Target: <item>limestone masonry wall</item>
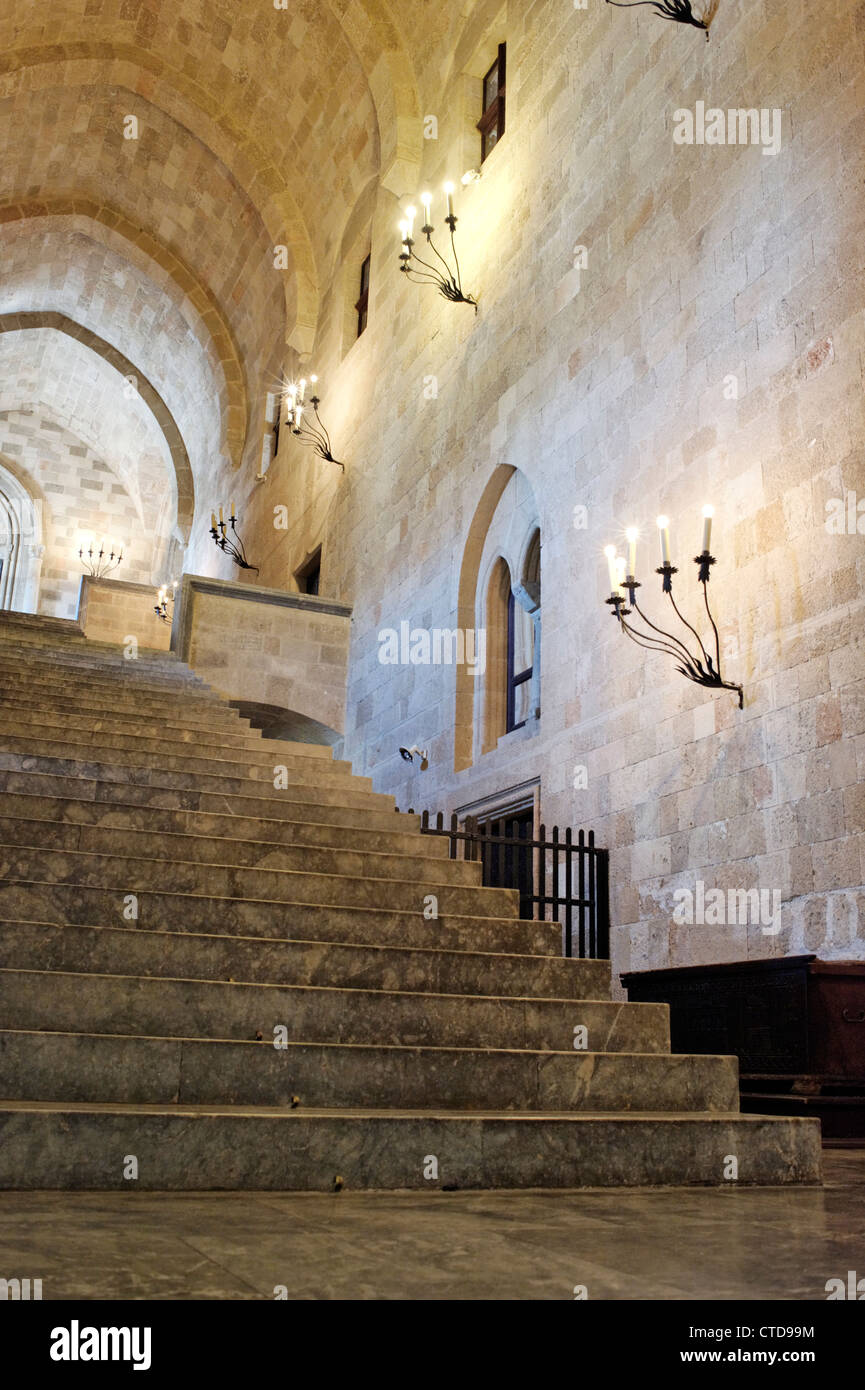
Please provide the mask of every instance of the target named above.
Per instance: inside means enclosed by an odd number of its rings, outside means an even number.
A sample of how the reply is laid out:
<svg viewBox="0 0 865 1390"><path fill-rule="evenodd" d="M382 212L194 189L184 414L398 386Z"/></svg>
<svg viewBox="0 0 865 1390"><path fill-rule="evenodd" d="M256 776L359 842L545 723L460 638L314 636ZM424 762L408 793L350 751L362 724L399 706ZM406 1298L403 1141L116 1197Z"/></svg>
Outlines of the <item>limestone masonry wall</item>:
<svg viewBox="0 0 865 1390"><path fill-rule="evenodd" d="M322 592L353 604L346 754L402 805L447 810L539 777L544 821L589 827L612 849L613 971L804 951L845 958L865 950L865 690L862 634L865 545L862 533L827 529L833 500L865 495L865 110L865 3L773 0L722 4L708 45L697 31L659 21L651 12L542 0L530 5L478 6L465 30L454 5L400 12L417 71L422 111L437 117L437 138L424 141L424 164L402 200L380 187L371 220L372 282L368 331L345 352L342 281L324 283L326 315L313 356L345 475L288 440L248 506L264 584L287 584L307 553L324 540ZM537 502L541 532L542 716L457 772L454 736L457 682L454 666L380 663L381 629L461 627L460 578L473 521L496 469L522 471ZM683 611L695 622L700 612L693 568L704 501L716 506L711 588L730 677L745 684L745 705L685 682L668 657L638 651L611 622L602 547L637 523L646 608L660 613L655 514L668 512ZM455 178L463 284L481 300L478 316L397 273L399 209L430 187L440 229L444 178ZM778 890L782 907L775 925L677 925L674 892L704 886ZM753 108L780 115L780 144L678 144L673 136L700 101L708 108ZM480 112L480 74L507 40L507 130L473 187L459 187L460 174L480 158L471 124ZM398 758L400 743L430 746L428 772ZM281 531L272 522L281 503L291 518Z"/></svg>

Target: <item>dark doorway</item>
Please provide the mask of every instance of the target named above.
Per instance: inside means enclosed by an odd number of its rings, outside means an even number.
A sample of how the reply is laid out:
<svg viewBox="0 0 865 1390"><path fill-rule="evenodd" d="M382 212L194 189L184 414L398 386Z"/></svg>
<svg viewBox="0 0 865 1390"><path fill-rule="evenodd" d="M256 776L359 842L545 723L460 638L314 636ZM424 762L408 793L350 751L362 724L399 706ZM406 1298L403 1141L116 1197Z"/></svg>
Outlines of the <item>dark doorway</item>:
<svg viewBox="0 0 865 1390"><path fill-rule="evenodd" d="M520 896L520 918L531 920L534 916L534 851L531 842L534 837L534 808L530 806L521 809L495 813L477 821L478 827L491 836L502 838L505 842L482 845L483 886L518 889Z"/></svg>

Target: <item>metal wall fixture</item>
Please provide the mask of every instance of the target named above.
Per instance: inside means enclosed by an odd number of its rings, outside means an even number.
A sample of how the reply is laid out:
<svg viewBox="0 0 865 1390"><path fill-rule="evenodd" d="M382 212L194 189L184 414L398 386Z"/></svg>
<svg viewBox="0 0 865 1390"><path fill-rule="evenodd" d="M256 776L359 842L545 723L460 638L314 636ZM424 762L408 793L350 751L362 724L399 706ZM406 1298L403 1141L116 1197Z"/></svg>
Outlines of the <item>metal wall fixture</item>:
<svg viewBox="0 0 865 1390"><path fill-rule="evenodd" d="M112 542L110 552L106 556L105 547L106 542L101 540L98 552L94 551L93 544L86 551L82 546L78 552L79 559L90 576L98 579L103 578L117 568L123 559L122 545L118 546L116 554Z"/></svg>
<svg viewBox="0 0 865 1390"><path fill-rule="evenodd" d="M173 620L174 607L178 585L178 581L174 581L171 586L164 585L158 590L157 602L154 606L154 611L159 619L164 622L169 623Z"/></svg>
<svg viewBox="0 0 865 1390"><path fill-rule="evenodd" d="M315 386L319 379L313 374L308 380L302 379L297 383L289 384L284 393L288 426L302 444L313 447L322 459L335 464L344 472L345 464L333 456L330 436L320 417L319 408L321 401L317 394L310 395L309 401L314 417L314 423L310 418L305 402L305 397L307 384Z"/></svg>
<svg viewBox="0 0 865 1390"><path fill-rule="evenodd" d="M696 16L693 10L691 0L630 0L630 4L622 0L606 0L606 3L622 8L632 8L650 4L658 17L698 28L706 33L706 41L709 42L709 29L719 8L720 0L705 0Z"/></svg>
<svg viewBox="0 0 865 1390"><path fill-rule="evenodd" d="M230 536L223 515L223 509L220 505L218 522L215 512L211 512L211 524L210 533L217 547L229 556L238 567L259 572L259 568L248 562L243 542L237 531L237 521L234 501L230 503Z"/></svg>
<svg viewBox="0 0 865 1390"><path fill-rule="evenodd" d="M622 631L638 645L648 649L665 652L679 663L676 669L688 679L704 687L730 690L739 694L739 709L743 708L743 686L724 679L722 675L719 631L709 605L708 586L711 566L717 562L710 550L713 508L707 505L703 510L702 552L693 559L698 568L698 582L702 585L705 609L714 634L714 659L697 631L680 612L672 593L672 576L679 572L670 562L669 519L663 515L656 518L661 542L662 564L655 572L662 576L662 592L666 594L677 618L696 640L700 651L696 655L684 641L653 623L642 610L636 600L636 590L641 586L635 577L638 532L635 527L627 529L628 559L617 555L615 547L609 544L604 551L608 561L611 592L605 602L610 605ZM655 636L642 632L626 620L634 610Z"/></svg>
<svg viewBox="0 0 865 1390"><path fill-rule="evenodd" d="M431 193L422 193L421 200L424 211L424 224L420 231L426 238L429 249L441 263L443 270L415 255L413 234L416 211L414 207L407 208L404 219L399 224L402 249L399 256L401 272L417 283L431 284L437 288L442 296L454 303L464 303L473 305L477 314L478 304L476 298L462 291L460 268L455 245L455 231L457 219L454 213L453 199L454 187L453 183L445 183L444 188L447 205L447 215L444 220L450 231L451 247L454 269L449 265L432 241L431 209L432 197Z"/></svg>

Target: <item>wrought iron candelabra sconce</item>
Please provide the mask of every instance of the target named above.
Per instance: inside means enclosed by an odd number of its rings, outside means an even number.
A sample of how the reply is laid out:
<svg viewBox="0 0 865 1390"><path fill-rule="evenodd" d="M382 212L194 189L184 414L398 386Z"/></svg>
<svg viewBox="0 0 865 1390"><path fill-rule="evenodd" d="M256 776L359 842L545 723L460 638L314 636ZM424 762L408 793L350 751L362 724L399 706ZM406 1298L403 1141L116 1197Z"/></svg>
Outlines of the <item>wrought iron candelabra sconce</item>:
<svg viewBox="0 0 865 1390"><path fill-rule="evenodd" d="M330 436L321 419L319 411L321 400L317 394L310 395L309 402L315 419L311 419L305 401L307 383L314 388L319 378L313 375L308 380L303 379L288 386L285 392L286 413L288 426L301 443L314 448L319 456L324 460L335 464L344 472L345 464L333 456Z"/></svg>
<svg viewBox="0 0 865 1390"><path fill-rule="evenodd" d="M609 545L604 552L608 560L611 592L606 600L624 633L640 647L669 654L678 663L676 669L688 679L709 689L726 689L739 694L739 709L743 708L743 686L723 679L719 631L709 605L708 588L711 566L717 562L710 549L713 508L703 508L703 541L701 553L693 559L698 568L698 581L702 586L705 609L714 635L714 655L708 650L696 628L681 613L673 596L672 577L679 572L670 560L669 523L667 516L659 516L657 522L661 538L662 564L655 572L662 577L662 591L667 597L676 616L696 641L697 649L651 621L637 602L636 591L642 586L635 576L637 531L631 527L626 533L628 541L628 559L616 555L615 547ZM635 612L650 632L643 632L626 620Z"/></svg>
<svg viewBox="0 0 865 1390"><path fill-rule="evenodd" d="M119 546L116 554L112 543L110 552L106 555L104 539L100 544L98 552L94 551L93 544L86 551L82 545L78 553L79 559L90 576L98 579L103 578L116 569L123 560L122 547Z"/></svg>
<svg viewBox="0 0 865 1390"><path fill-rule="evenodd" d="M178 582L174 581L171 586L163 585L158 592L157 602L154 606L154 611L160 620L167 623L171 623L173 619L174 607Z"/></svg>
<svg viewBox="0 0 865 1390"><path fill-rule="evenodd" d="M223 507L219 507L219 519L212 511L210 533L217 547L229 556L238 567L259 572L259 568L248 562L243 542L237 530L237 522L234 502L230 506L230 517L228 525L223 519Z"/></svg>
<svg viewBox="0 0 865 1390"><path fill-rule="evenodd" d="M454 184L448 183L443 186L447 202L447 215L444 220L450 231L451 248L453 263L453 269L433 243L432 236L435 229L431 224L431 194L425 193L420 196L424 211L424 224L420 231L426 238L429 249L441 264L442 270L434 264L424 260L415 253L413 234L416 209L409 206L403 221L399 224L402 249L399 256L401 272L414 282L432 284L438 289L440 294L451 302L470 304L478 311L478 302L472 295L464 293L461 283L461 276L455 241L456 218L453 203Z"/></svg>
<svg viewBox="0 0 865 1390"><path fill-rule="evenodd" d="M630 0L629 4L622 0L606 0L606 3L622 8L631 8L650 5L658 17L698 28L706 33L706 41L709 41L709 29L719 7L720 0L706 0L698 14L694 13L691 0Z"/></svg>

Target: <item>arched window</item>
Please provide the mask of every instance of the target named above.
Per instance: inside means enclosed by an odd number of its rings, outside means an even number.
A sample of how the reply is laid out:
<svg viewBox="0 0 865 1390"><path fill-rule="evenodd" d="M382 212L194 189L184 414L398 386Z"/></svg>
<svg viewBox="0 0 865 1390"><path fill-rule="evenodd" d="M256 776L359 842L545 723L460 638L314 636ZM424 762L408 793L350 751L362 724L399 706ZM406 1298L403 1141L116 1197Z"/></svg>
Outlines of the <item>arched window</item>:
<svg viewBox="0 0 865 1390"><path fill-rule="evenodd" d="M458 670L455 733L455 764L459 768L496 749L501 739L519 730L534 731L540 715L540 530L534 497L527 478L518 470L504 466L493 476L474 517L466 543L461 579L463 626L483 629L486 656L484 670L471 675Z"/></svg>

